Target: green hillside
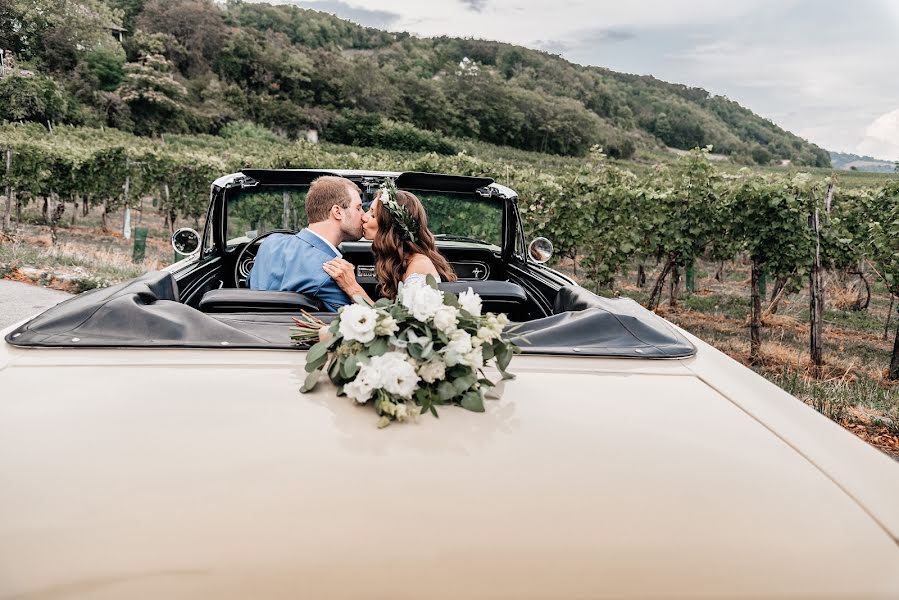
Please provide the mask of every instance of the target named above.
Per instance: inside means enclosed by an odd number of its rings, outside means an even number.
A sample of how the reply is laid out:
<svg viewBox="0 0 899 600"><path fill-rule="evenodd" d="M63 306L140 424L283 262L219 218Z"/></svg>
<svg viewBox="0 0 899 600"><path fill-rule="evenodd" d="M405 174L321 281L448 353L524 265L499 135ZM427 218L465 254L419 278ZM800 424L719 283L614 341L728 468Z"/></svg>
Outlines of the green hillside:
<svg viewBox="0 0 899 600"><path fill-rule="evenodd" d="M314 128L325 139L339 143L455 153L466 139L531 151L579 157L598 144L613 158L630 158L640 151L713 145L715 152L731 155L736 162L764 164L787 158L797 165L830 166L830 154L731 101L699 89L572 63L554 55L509 44L460 38L423 38L362 27L325 13L284 5L249 4L232 0L221 6L206 0L8 0L0 4L0 48L8 51L0 89L0 119L113 127L143 135L170 133L218 133L247 121L263 124L278 135L295 138Z"/></svg>
<svg viewBox="0 0 899 600"><path fill-rule="evenodd" d="M884 173L892 173L897 170L896 167L897 163L878 159L868 156L860 156L855 154L835 152L831 151L831 158L833 169L846 170L853 170Z"/></svg>

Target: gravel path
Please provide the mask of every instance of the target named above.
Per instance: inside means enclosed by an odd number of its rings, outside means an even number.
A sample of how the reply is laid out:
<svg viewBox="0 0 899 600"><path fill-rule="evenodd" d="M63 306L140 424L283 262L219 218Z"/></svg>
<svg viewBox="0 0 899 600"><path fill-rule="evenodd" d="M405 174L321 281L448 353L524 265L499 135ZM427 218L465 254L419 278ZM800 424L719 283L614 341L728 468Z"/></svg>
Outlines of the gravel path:
<svg viewBox="0 0 899 600"><path fill-rule="evenodd" d="M0 280L0 329L34 315L72 296L71 294L57 290L30 285L14 281Z"/></svg>

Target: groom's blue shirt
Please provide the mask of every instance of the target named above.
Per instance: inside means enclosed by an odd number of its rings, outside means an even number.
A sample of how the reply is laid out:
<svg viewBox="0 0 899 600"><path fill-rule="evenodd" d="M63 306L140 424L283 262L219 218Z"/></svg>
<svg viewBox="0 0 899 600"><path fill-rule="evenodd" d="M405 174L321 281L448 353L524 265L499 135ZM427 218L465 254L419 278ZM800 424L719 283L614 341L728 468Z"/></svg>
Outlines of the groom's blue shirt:
<svg viewBox="0 0 899 600"><path fill-rule="evenodd" d="M322 268L323 263L338 256L331 247L315 234L305 228L295 235L285 234L273 234L264 239L259 248L249 278L249 288L260 290L293 291L317 298L331 311L335 311L341 306L352 303L350 298L339 288L337 284Z"/></svg>

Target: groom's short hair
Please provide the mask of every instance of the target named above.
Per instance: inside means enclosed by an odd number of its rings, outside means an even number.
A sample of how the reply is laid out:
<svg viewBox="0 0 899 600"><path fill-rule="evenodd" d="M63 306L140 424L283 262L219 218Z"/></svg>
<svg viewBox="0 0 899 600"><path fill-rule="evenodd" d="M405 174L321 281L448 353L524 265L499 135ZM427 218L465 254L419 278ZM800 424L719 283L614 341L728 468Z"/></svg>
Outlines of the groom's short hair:
<svg viewBox="0 0 899 600"><path fill-rule="evenodd" d="M307 219L310 224L327 220L331 207L337 205L344 209L349 207L352 200L351 190L359 191L357 187L348 179L337 176L320 176L313 181L306 195L305 204Z"/></svg>

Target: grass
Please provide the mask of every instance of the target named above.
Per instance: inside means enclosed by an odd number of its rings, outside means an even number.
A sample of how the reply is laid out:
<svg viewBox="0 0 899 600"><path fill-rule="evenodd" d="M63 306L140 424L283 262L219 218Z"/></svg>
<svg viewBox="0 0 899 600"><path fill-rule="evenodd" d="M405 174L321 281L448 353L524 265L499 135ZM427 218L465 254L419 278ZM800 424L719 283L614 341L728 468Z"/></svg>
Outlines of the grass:
<svg viewBox="0 0 899 600"><path fill-rule="evenodd" d="M137 262L132 261L132 241L118 234L103 231L100 227L100 216L93 214L80 221L77 226L61 225L58 229L59 241L54 247L47 228L35 214L26 213L15 232L0 244L0 277L29 281L77 293L98 287L103 287L136 277L148 271L158 269L172 262L173 253L168 243L168 234L148 235L145 258ZM151 231L164 232L161 221L157 225L150 224ZM110 220L110 225L121 222L113 216ZM148 214L147 221L151 221L155 218Z"/></svg>

